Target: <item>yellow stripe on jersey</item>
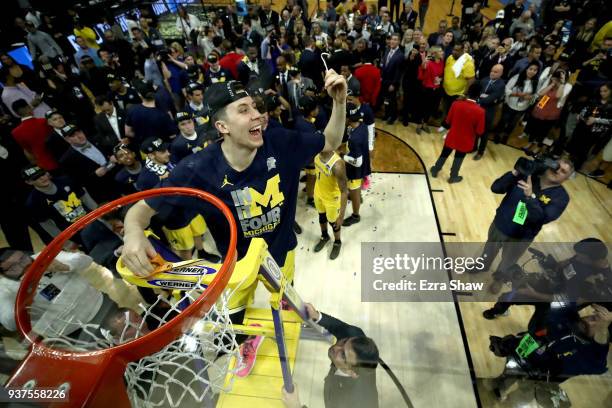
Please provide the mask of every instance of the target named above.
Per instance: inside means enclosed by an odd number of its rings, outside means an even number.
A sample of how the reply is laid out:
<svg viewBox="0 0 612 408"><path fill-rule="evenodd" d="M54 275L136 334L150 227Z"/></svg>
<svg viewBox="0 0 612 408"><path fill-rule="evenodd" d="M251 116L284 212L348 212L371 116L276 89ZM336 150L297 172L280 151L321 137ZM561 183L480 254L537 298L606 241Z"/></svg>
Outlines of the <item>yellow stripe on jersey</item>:
<svg viewBox="0 0 612 408"><path fill-rule="evenodd" d="M314 160L316 175L315 194L322 199L332 200L340 196L340 190L336 179L333 173L333 167L338 160L341 160L340 156L334 152L331 158L326 162L323 161L320 154L317 155Z"/></svg>

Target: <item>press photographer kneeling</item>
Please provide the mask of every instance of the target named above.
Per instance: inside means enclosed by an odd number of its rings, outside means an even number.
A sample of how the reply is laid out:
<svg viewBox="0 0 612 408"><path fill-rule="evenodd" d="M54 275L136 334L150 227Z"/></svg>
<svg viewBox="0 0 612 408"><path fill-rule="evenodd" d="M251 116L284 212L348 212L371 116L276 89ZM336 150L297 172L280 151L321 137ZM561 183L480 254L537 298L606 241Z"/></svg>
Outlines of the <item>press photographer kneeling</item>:
<svg viewBox="0 0 612 408"><path fill-rule="evenodd" d="M527 250L533 254L532 259L537 260L542 270L540 273L525 273L521 267L517 265L510 269L513 271L512 290L501 295L494 307L483 312L483 316L487 319L493 319L504 313L513 305L535 305L535 311L527 327L532 330L544 321L551 307L551 302L555 302L557 314L565 313L568 317L574 315L581 309L593 303L601 304L608 309L612 309L612 272L608 258L608 250L605 244L601 240L594 238L587 238L575 244L573 248L575 253L572 257L558 262L550 255L545 254L533 248Z"/></svg>
<svg viewBox="0 0 612 408"><path fill-rule="evenodd" d="M515 264L529 246L544 225L559 218L569 203L569 195L562 185L573 173L574 169L573 165L569 160L561 159L557 161L547 158L536 157L534 161L521 157L516 163L512 171L508 172L493 182L491 189L495 194L506 194L496 211L495 217L489 229L487 241L482 255L486 260L485 270L489 269L500 250L502 251L501 261L496 271L493 275L494 280L489 288L490 293L498 294L504 282L510 281L511 277L508 269Z"/></svg>

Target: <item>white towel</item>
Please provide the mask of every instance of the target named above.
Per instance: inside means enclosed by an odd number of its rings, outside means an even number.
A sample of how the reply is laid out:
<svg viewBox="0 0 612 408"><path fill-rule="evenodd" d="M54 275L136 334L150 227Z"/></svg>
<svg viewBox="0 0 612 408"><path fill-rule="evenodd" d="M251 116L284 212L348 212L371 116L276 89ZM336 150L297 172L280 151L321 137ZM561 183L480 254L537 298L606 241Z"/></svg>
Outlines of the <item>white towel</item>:
<svg viewBox="0 0 612 408"><path fill-rule="evenodd" d="M464 66L466 62L472 59L472 57L467 53L465 53L453 64L452 69L454 73L456 78L460 78L459 77Z"/></svg>

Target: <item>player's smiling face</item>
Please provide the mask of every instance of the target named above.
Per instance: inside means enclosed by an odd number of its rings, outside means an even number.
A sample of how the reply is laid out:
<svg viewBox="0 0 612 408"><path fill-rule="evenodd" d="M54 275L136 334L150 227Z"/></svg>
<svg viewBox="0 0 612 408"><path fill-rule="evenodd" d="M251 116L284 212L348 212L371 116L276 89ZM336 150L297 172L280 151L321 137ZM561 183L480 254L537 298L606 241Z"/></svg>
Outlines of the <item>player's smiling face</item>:
<svg viewBox="0 0 612 408"><path fill-rule="evenodd" d="M229 133L229 137L234 144L248 148L255 149L263 145L263 132L265 120L264 116L258 110L255 102L249 95L231 103L225 108L225 117L215 123L222 134Z"/></svg>

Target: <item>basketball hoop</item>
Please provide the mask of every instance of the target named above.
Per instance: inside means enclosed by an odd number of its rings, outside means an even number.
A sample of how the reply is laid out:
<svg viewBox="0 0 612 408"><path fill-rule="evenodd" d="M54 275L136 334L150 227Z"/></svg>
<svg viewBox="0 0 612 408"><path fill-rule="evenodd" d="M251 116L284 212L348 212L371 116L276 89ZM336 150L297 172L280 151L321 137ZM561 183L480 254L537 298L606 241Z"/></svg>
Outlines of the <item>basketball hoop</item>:
<svg viewBox="0 0 612 408"><path fill-rule="evenodd" d="M68 390L69 401L60 406L75 407L87 407L178 406L187 397L205 404L212 400L210 395L227 387L223 382L228 370L217 365L220 355L238 356L238 349L231 323L228 316L226 287L236 263L237 228L231 211L220 199L204 191L188 188L160 188L137 193L115 200L85 215L60 234L41 252L24 276L17 296L15 308L17 327L31 345L29 353L6 385L10 388L48 388ZM205 201L217 208L227 218L230 234L229 247L222 266L208 285L197 285L171 300L160 294L154 304L142 307L138 323L132 323L129 316L125 315L125 325L119 335L112 335L102 327L81 323L81 329L87 340L61 335L46 338L34 332L28 310L34 299L41 279L56 256L71 237L102 216L137 201L162 195L185 196ZM150 332L144 329L145 320L154 318L159 326ZM188 376L190 380L181 382L175 378L179 375ZM167 388L172 385L179 388L171 396Z"/></svg>

